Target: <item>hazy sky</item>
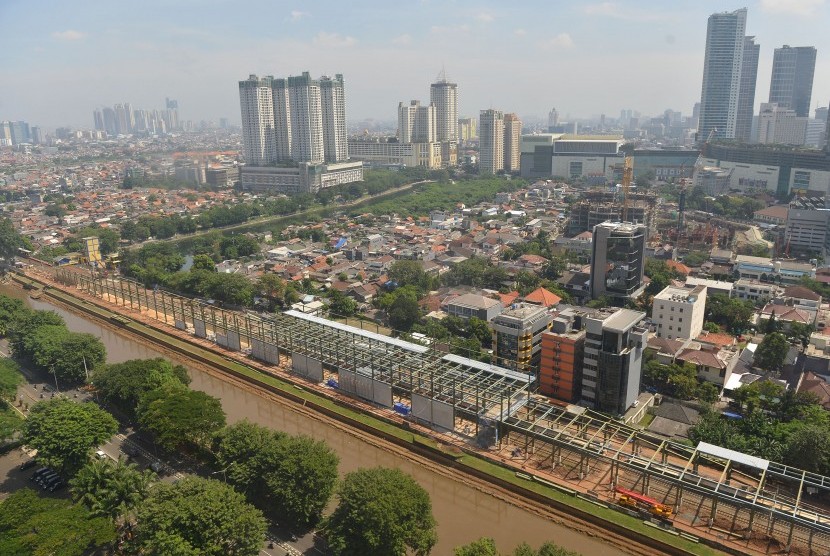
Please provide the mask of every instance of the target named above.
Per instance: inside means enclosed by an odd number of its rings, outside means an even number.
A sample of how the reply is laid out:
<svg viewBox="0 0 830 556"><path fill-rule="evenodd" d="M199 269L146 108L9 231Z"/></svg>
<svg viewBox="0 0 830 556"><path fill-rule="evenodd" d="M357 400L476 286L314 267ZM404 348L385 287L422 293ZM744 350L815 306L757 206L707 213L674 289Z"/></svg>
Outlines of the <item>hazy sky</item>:
<svg viewBox="0 0 830 556"><path fill-rule="evenodd" d="M491 1L412 0L403 2L356 0L287 2L263 0L72 0L0 0L0 71L0 119L24 120L50 128L62 125L92 127L92 109L127 101L135 108L163 108L165 95L179 100L181 118L193 120L227 118L240 121L237 82L252 73L286 76L309 70L313 75L343 73L347 85L347 118L393 120L398 101L429 98L429 86L443 66L459 87L459 114L474 116L481 109L492 107L526 116L544 116L554 105L563 116L586 117L603 113L616 118L623 107L655 115L668 107L689 114L700 93L707 18L713 12L748 7L747 34L756 36L761 50L755 105L767 100L773 50L781 45L814 46L819 50L811 105L827 105L830 100L830 8L826 0L694 1L625 1L609 2L537 0Z"/></svg>

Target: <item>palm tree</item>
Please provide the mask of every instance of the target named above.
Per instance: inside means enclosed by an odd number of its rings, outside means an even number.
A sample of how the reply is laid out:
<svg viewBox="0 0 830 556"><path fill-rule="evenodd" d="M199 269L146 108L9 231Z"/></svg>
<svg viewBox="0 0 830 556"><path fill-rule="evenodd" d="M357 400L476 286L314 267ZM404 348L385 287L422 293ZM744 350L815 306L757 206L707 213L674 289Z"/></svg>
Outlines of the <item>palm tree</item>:
<svg viewBox="0 0 830 556"><path fill-rule="evenodd" d="M136 465L127 463L120 459L115 462L108 459L94 461L83 468L70 482L71 490L75 500L83 503L94 516L107 517L115 521L120 517L127 517L144 498L150 485L154 479L154 475L150 470L140 471Z"/></svg>

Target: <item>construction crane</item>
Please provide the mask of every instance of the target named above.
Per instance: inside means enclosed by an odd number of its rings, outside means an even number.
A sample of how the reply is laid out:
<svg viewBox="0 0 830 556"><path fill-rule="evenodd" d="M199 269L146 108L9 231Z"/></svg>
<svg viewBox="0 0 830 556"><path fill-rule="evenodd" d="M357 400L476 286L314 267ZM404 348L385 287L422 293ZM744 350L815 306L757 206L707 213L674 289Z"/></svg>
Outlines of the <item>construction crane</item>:
<svg viewBox="0 0 830 556"><path fill-rule="evenodd" d="M626 155L624 160L623 177L622 181L623 201L622 221L627 223L630 203L630 189L633 179L633 159L630 155Z"/></svg>
<svg viewBox="0 0 830 556"><path fill-rule="evenodd" d="M617 486L613 489L619 494L618 504L636 510L643 510L647 511L659 519L670 521L673 513L671 506L662 503L641 493Z"/></svg>

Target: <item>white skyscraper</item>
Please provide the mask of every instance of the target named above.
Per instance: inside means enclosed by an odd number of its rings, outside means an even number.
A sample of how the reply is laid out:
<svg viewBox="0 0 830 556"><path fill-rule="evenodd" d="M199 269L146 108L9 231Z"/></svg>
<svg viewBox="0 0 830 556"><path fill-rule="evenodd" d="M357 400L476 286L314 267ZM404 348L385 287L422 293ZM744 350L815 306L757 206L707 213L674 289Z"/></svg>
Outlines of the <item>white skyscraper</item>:
<svg viewBox="0 0 830 556"><path fill-rule="evenodd" d="M458 143L458 101L457 84L449 82L444 71L439 74L437 82L431 85L430 97L431 103L435 106L436 118L436 141L443 142Z"/></svg>
<svg viewBox="0 0 830 556"><path fill-rule="evenodd" d="M337 74L333 79L325 76L320 79L321 100L325 158L326 162L340 162L348 159L348 140L345 115L345 95L343 78L342 74Z"/></svg>
<svg viewBox="0 0 830 556"><path fill-rule="evenodd" d="M733 12L717 13L710 16L708 22L702 86L700 120L698 137L702 141L706 140L713 129L717 130L716 137L732 139L736 137L736 132L745 46L745 37L747 10L743 8Z"/></svg>
<svg viewBox="0 0 830 556"><path fill-rule="evenodd" d="M480 160L479 164L480 174L495 174L499 171L504 169L504 114L498 110L489 109L480 111L479 135L480 143Z"/></svg>
<svg viewBox="0 0 830 556"><path fill-rule="evenodd" d="M271 86L273 77L269 76L262 78L252 74L247 80L239 82L239 86L241 110L243 133L243 151L247 163L253 166L264 166L276 162L276 153L274 139L274 111Z"/></svg>
<svg viewBox="0 0 830 556"><path fill-rule="evenodd" d="M344 81L339 73L334 78L324 77L318 80L312 79L307 71L300 75L276 79L271 76L260 78L255 75L239 83L245 158L250 166L262 166L289 161L304 163L342 162L349 159L346 126Z"/></svg>
<svg viewBox="0 0 830 556"><path fill-rule="evenodd" d="M399 103L398 112L398 138L401 143L430 143L436 141L436 111L434 105L422 106L420 101L412 100L408 105L403 102Z"/></svg>
<svg viewBox="0 0 830 556"><path fill-rule="evenodd" d="M504 114L504 131L503 150L504 158L503 169L509 172L518 172L520 169L520 147L522 123L515 113Z"/></svg>

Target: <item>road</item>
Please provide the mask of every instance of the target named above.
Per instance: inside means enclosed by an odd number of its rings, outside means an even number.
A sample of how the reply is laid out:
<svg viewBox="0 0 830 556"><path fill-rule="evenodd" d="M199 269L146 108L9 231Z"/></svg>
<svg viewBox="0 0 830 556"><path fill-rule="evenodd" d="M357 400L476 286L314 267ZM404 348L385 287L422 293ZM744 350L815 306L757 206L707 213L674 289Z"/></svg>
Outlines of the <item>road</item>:
<svg viewBox="0 0 830 556"><path fill-rule="evenodd" d="M160 481L172 483L194 472L181 461L165 461L158 457L156 449L152 442L131 426L119 422L119 431L114 437L98 448L113 460L125 459L143 469L151 468L155 471L159 469ZM21 367L20 370L27 381L18 388L18 399L30 407L40 401L62 395L74 401L80 402L95 401L93 395L89 392L78 388L60 389L60 383L46 381L42 375ZM324 551L315 546L320 544L313 531L292 541L292 532L275 526L268 531L270 540L263 543L262 556L302 556L325 555ZM10 357L6 339L0 341L0 357ZM13 408L25 418L27 410L23 404L23 409L12 403ZM23 461L15 450L14 467ZM20 483L24 486L31 486L24 483Z"/></svg>

